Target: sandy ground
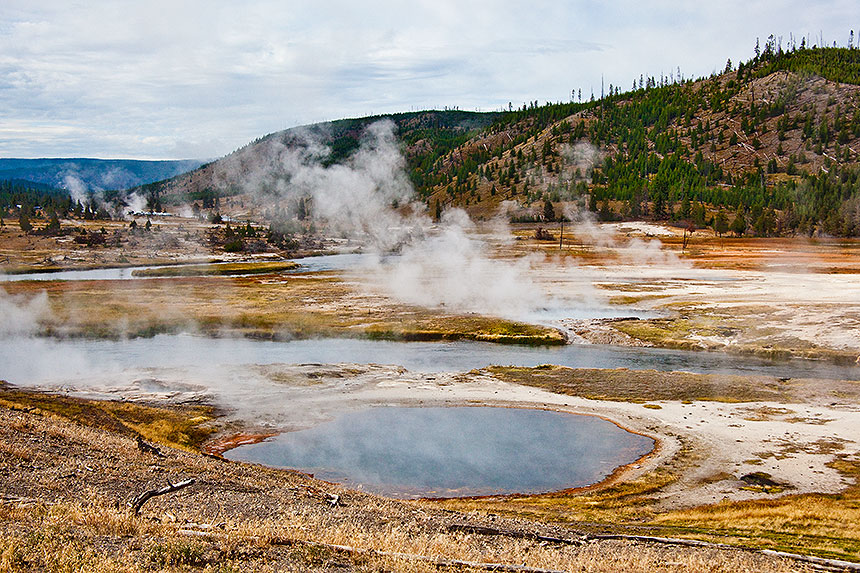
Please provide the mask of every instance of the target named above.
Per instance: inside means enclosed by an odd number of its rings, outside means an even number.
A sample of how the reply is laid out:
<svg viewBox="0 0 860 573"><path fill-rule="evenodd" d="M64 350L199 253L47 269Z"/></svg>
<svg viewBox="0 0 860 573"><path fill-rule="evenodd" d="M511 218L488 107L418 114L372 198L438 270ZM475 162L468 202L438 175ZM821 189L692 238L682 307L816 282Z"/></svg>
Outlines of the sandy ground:
<svg viewBox="0 0 860 573"><path fill-rule="evenodd" d="M647 223L635 222L574 226L566 235L563 249L556 243L536 243L528 229L516 230L521 239L514 246L495 243L495 250L514 256L543 251L544 259L532 259L531 274L550 305L574 310L567 316L555 316L555 323L580 334L576 341L636 345L636 341L615 335L598 322L592 337L589 323L575 322L591 318L588 312L610 306L618 315L706 321L708 328L696 328L676 334L695 347L722 350L745 348L780 348L796 354L833 351L860 361L860 241L827 239L720 239L700 230L682 251L680 229Z"/></svg>
<svg viewBox="0 0 860 573"><path fill-rule="evenodd" d="M860 405L834 398L829 401L818 397L804 403L744 402L740 403L663 401L644 404L583 399L504 382L485 372L430 374L412 372L393 366L348 364L330 365L272 365L251 369L244 367L222 373L229 384L215 384L210 377L195 379L195 373L182 369L167 369L130 373L127 380L94 381L75 383L73 393L81 396L141 401L160 400L173 403L211 401L225 409L228 420L262 433L293 430L314 426L347 411L372 407L408 405L485 405L542 408L604 417L627 429L656 438L660 444L652 455L632 466L615 479L633 479L662 465L684 476L660 493L658 507L672 509L701 505L725 499L734 500L768 498L774 495L739 480L744 474L766 472L788 493L837 492L850 484L828 464L839 454L860 455ZM695 455L678 456L683 448Z"/></svg>

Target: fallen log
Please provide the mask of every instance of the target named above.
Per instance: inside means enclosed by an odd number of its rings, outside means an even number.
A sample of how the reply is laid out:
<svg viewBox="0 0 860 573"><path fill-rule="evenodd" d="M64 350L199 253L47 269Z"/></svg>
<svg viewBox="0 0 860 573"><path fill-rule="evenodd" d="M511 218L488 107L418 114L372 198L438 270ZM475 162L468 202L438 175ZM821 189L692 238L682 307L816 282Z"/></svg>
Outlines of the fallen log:
<svg viewBox="0 0 860 573"><path fill-rule="evenodd" d="M447 531L492 536L500 536L519 539L525 539L550 543L573 545L582 545L586 543L583 539L567 539L542 535L535 533L518 531L506 530L491 527L466 524L454 523L447 527Z"/></svg>
<svg viewBox="0 0 860 573"><path fill-rule="evenodd" d="M817 569L831 571L860 571L860 563L851 562L842 560L821 558L813 556L766 549L761 549L688 539L618 534L589 534L586 539L598 541L603 540L618 540L637 541L671 545L705 548L711 548L723 550L737 550L763 554L792 560L807 563Z"/></svg>
<svg viewBox="0 0 860 573"><path fill-rule="evenodd" d="M764 554L787 558L808 563L818 568L827 570L838 571L860 571L860 563L851 562L842 560L821 558L813 556L802 555L773 550L765 549L760 552Z"/></svg>
<svg viewBox="0 0 860 573"><path fill-rule="evenodd" d="M127 504L133 511L135 515L139 514L141 508L151 498L175 492L185 488L195 483L195 479L191 478L174 484L168 481L168 485L162 488L153 490L146 491L140 494Z"/></svg>
<svg viewBox="0 0 860 573"><path fill-rule="evenodd" d="M324 543L292 538L265 538L253 536L245 539L262 544L268 543L277 546L300 546L323 549L356 555L367 556L383 557L422 562L429 564L435 568L460 570L465 569L475 569L507 573L565 573L560 571L520 565L447 559L412 553L395 552ZM227 534L219 532L213 532L183 529L178 529L177 534L183 536L211 542L218 542L227 538Z"/></svg>

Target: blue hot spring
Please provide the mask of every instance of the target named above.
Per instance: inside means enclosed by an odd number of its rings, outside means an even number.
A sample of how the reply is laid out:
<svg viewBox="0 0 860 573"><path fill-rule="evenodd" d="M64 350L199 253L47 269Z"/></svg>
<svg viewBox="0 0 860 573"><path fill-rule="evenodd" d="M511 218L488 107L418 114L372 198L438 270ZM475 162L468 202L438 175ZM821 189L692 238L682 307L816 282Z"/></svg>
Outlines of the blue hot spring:
<svg viewBox="0 0 860 573"><path fill-rule="evenodd" d="M228 459L254 462L275 467L290 468L314 474L317 478L392 497L450 497L549 492L590 485L601 481L621 465L632 463L653 449L654 440L624 430L611 422L596 417L522 408L476 407L381 407L344 414L331 421L309 429L285 433L260 443L242 446L227 452Z"/></svg>

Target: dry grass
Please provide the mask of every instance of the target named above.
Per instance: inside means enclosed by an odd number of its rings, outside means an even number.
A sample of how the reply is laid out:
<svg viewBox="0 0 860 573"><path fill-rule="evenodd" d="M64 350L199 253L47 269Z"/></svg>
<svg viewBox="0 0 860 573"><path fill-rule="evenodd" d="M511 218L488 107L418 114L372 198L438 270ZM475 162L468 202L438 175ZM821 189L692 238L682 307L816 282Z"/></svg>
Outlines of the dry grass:
<svg viewBox="0 0 860 573"><path fill-rule="evenodd" d="M0 502L0 571L329 571L335 568L360 571L436 571L440 560L522 565L556 570L647 571L669 567L681 571L738 571L777 572L798 570L797 565L770 557L736 551L685 548L618 541L595 541L582 546L540 542L527 536L529 531L576 539L582 529L607 530L654 517L643 501L673 476L652 474L636 482L586 494L487 502L472 500L464 513L446 511L433 502L404 503L352 492L290 472L226 462L173 450L161 461L137 451L133 440L123 435L61 420L41 408L26 413L0 408L2 441L18 447L31 444L31 459L23 464L0 453L0 492L26 491L27 498ZM110 499L122 499L178 474L198 477L198 484L177 494L152 499L138 517ZM528 503L539 521L594 520L590 525L578 521L576 530L555 527L548 529L539 522L481 517L487 510L518 508L523 516ZM455 530L451 524L489 524L520 536L486 535ZM325 501L324 491L340 493L343 505L332 509ZM99 416L87 415L80 420L99 425ZM460 564L454 570L481 570Z"/></svg>
<svg viewBox="0 0 860 573"><path fill-rule="evenodd" d="M667 513L654 518L652 523L693 532L711 539L800 552L813 552L819 555L860 562L860 530L856 525L860 520L860 462L842 455L832 465L846 476L853 479L853 486L839 494L832 495L814 494L785 496L778 499L729 503L723 502L705 507Z"/></svg>
<svg viewBox="0 0 860 573"><path fill-rule="evenodd" d="M547 494L533 496L475 499L451 499L438 502L441 506L461 511L488 512L501 515L575 525L580 529L597 530L614 529L646 520L656 515L653 505L653 496L677 480L675 476L663 468L646 474L638 478L591 491Z"/></svg>
<svg viewBox="0 0 860 573"><path fill-rule="evenodd" d="M277 339L356 336L402 340L444 340L469 339L522 344L564 344L565 336L556 329L490 317L451 314L415 307L404 306L355 292L353 285L327 275L262 275L251 277L190 277L118 281L18 282L8 283L3 287L11 294L32 295L45 290L54 313L41 324L44 332L59 335L99 337L149 336L160 333L186 331L218 335L226 334Z"/></svg>
<svg viewBox="0 0 860 573"><path fill-rule="evenodd" d="M119 266L149 265L211 260L211 250L205 235L211 227L208 223L187 219L156 219L152 232L130 233L128 221L101 221L61 220L62 229L72 231L69 235L59 237L24 234L17 225L7 221L7 225L0 227L0 272L13 273L46 272L73 269L89 269ZM73 238L77 232L71 229L83 229L90 233L100 233L104 228L107 241L102 245L89 247L75 243ZM47 221L33 220L34 226L40 229Z"/></svg>
<svg viewBox="0 0 860 573"><path fill-rule="evenodd" d="M180 526L155 524L117 509L60 504L50 508L40 506L18 511L15 515L0 514L4 529L0 534L0 572L43 570L66 572L211 571L323 570L336 566L353 570L439 571L437 563L450 561L517 565L556 570L621 572L666 569L694 572L765 571L777 573L798 570L795 563L739 552L638 545L616 541L596 542L583 546L558 546L525 539L489 538L480 535L437 532L417 534L393 525L371 530L359 522L321 523L318 518L292 514L287 521L224 523L216 531L194 538L181 535ZM126 525L120 528L107 527L99 521ZM460 565L457 570L469 571L483 568ZM356 549L348 551L333 546L348 546ZM8 531L15 524L17 532Z"/></svg>
<svg viewBox="0 0 860 573"><path fill-rule="evenodd" d="M604 369L579 369L550 365L533 368L493 366L487 369L496 377L504 381L541 388L557 393L593 399L638 402L665 400L680 401L709 400L731 402L760 401L790 401L795 399L791 393L797 386L789 386L778 379L762 376L751 377L730 375L697 374L684 372L661 372L653 370Z"/></svg>
<svg viewBox="0 0 860 573"><path fill-rule="evenodd" d="M675 476L664 469L603 489L574 495L554 494L516 498L461 500L447 500L440 503L445 507L460 511L471 511L575 525L578 529L604 531L608 528L620 532L698 539L712 542L814 555L856 562L860 561L860 531L855 525L860 522L860 489L856 481L860 473L860 462L843 458L835 464L838 469L855 480L855 485L842 493L834 495L814 494L784 496L777 499L737 502L726 501L697 508L665 512L656 508L660 492L668 485L675 482Z"/></svg>
<svg viewBox="0 0 860 573"><path fill-rule="evenodd" d="M104 429L127 435L139 434L147 439L188 451L197 451L200 445L216 432L212 408L204 406L184 406L171 408L155 407L127 402L89 400L66 396L17 390L6 388L0 394L0 405L43 415L52 415L91 427ZM19 447L5 445L0 448L0 452L27 459L31 454ZM75 439L77 435L67 436L63 434L65 426L56 426L51 431L60 433L59 437Z"/></svg>

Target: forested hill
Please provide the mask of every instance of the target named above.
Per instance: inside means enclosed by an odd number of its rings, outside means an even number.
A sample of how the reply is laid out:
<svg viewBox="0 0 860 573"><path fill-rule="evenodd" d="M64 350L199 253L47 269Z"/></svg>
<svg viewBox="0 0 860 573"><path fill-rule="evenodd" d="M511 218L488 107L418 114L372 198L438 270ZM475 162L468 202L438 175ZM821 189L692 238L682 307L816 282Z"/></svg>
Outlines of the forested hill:
<svg viewBox="0 0 860 573"><path fill-rule="evenodd" d="M413 184L433 215L452 206L465 207L474 217L490 216L504 200L520 204L515 216L525 219L561 216L565 208L590 208L602 219L635 218L679 221L686 225L709 225L739 233L769 234L820 233L843 236L860 236L860 49L820 48L781 50L771 39L753 60L736 66L728 61L722 73L693 81L639 76L627 92L611 85L607 96L595 101L540 105L535 102L503 113L481 114L452 111L435 111L389 116L398 127ZM301 130L290 130L265 137L227 157L186 175L148 186L146 192L175 200L202 202L204 207L225 209L278 184L279 173L252 183L259 188L251 190L241 176L266 164L273 140L285 145L304 145ZM380 118L364 118L308 127L333 149L329 162L340 161L357 147L363 127Z"/></svg>
<svg viewBox="0 0 860 573"><path fill-rule="evenodd" d="M513 200L531 208L531 216L542 216L545 198L554 203L556 215L562 215L557 202L576 201L586 204L603 219L632 218L673 219L700 226L718 224L723 228L736 221L734 231L761 235L822 232L834 235L860 235L860 50L829 48L779 52L768 45L758 58L735 67L728 61L723 73L695 81L667 84L666 79L637 77L634 90L623 92L614 87L613 94L597 102L529 107L500 117L492 127L441 158L431 171L418 173L421 191L432 208L458 205L482 214L502 200Z"/></svg>
<svg viewBox="0 0 860 573"><path fill-rule="evenodd" d="M500 114L446 110L414 112L340 120L285 130L262 137L219 160L206 164L195 170L169 179L141 186L138 190L149 198L152 204L158 202L167 205L192 202L204 208L228 209L231 204L244 204L246 195L263 196L282 186L285 176L278 168L277 155L286 148L305 147L312 142L327 146L330 153L320 161L326 166L343 161L359 148L367 127L378 121L389 120L394 123L412 172L431 169L440 157L466 143L474 134L487 131Z"/></svg>

